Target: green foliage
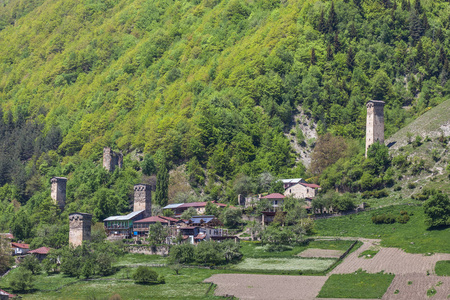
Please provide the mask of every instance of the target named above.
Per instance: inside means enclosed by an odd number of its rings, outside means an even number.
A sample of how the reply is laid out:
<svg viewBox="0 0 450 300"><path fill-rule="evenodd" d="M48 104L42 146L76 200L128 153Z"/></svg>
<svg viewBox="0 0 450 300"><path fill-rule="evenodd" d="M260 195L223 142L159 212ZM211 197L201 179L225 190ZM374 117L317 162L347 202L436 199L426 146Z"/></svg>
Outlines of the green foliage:
<svg viewBox="0 0 450 300"><path fill-rule="evenodd" d="M424 212L426 216L426 220L425 221L428 226L446 226L450 225L450 200L448 196L442 193L437 193L432 196L425 202L423 206Z"/></svg>
<svg viewBox="0 0 450 300"><path fill-rule="evenodd" d="M226 227L231 228L235 228L240 224L242 223L241 216L242 218L242 210L239 208L226 207L228 208L223 209L223 210L220 215L220 219L224 225Z"/></svg>
<svg viewBox="0 0 450 300"><path fill-rule="evenodd" d="M24 292L33 288L33 283L34 279L31 271L28 270L24 268L19 267L9 278L9 284L11 289L15 292Z"/></svg>
<svg viewBox="0 0 450 300"><path fill-rule="evenodd" d="M188 209L184 211L180 217L181 219L186 220L190 219L191 218L196 215L197 215L197 212L195 208L191 207L188 208Z"/></svg>
<svg viewBox="0 0 450 300"><path fill-rule="evenodd" d="M157 182L155 196L155 202L162 207L166 206L168 202L168 195L169 177L169 173L164 163L163 165L158 168L157 178Z"/></svg>
<svg viewBox="0 0 450 300"><path fill-rule="evenodd" d="M148 267L144 266L139 266L133 275L133 280L134 278L135 283L142 284L148 284L157 283L158 281L158 275L155 271Z"/></svg>
<svg viewBox="0 0 450 300"><path fill-rule="evenodd" d="M149 227L149 235L148 240L151 246L152 245L156 245L163 244L168 236L168 229L163 226L160 222L156 222L155 224L151 224Z"/></svg>
<svg viewBox="0 0 450 300"><path fill-rule="evenodd" d="M234 241L230 240L218 243L213 241L203 241L196 246L186 243L172 246L169 253L169 261L173 264L180 264L197 263L203 265L219 265L239 261L242 257L240 250L239 244L234 243Z"/></svg>
<svg viewBox="0 0 450 300"><path fill-rule="evenodd" d="M436 263L435 270L437 276L450 276L450 260L442 260L444 261L439 261Z"/></svg>
<svg viewBox="0 0 450 300"><path fill-rule="evenodd" d="M148 175L148 176L156 173L156 166L154 160L152 156L147 154L144 158L141 164L142 172L143 174Z"/></svg>
<svg viewBox="0 0 450 300"><path fill-rule="evenodd" d="M38 259L33 255L28 255L22 260L20 266L32 272L33 275L40 273L41 269L40 263Z"/></svg>

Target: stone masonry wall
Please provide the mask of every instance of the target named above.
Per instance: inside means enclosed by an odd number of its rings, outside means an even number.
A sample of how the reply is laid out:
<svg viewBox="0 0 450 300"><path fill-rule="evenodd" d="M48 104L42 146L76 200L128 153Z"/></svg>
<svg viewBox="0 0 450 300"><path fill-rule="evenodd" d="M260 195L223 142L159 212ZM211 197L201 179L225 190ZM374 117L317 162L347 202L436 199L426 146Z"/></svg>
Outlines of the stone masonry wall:
<svg viewBox="0 0 450 300"><path fill-rule="evenodd" d="M151 216L151 186L146 184L139 184L134 186L134 204L133 211L136 211L145 210L144 217L148 217Z"/></svg>
<svg viewBox="0 0 450 300"><path fill-rule="evenodd" d="M65 205L66 197L66 188L67 178L61 177L55 177L51 179L51 197L54 201L56 205L58 205L60 209L63 209Z"/></svg>
<svg viewBox="0 0 450 300"><path fill-rule="evenodd" d="M376 142L384 143L384 106L386 104L382 101L370 101L366 104L367 108L366 133L366 157L367 155L367 151L370 146L371 145Z"/></svg>
<svg viewBox="0 0 450 300"><path fill-rule="evenodd" d="M69 215L69 243L75 247L77 247L81 245L83 241L89 241L91 238L91 227L92 215L83 213L73 213Z"/></svg>

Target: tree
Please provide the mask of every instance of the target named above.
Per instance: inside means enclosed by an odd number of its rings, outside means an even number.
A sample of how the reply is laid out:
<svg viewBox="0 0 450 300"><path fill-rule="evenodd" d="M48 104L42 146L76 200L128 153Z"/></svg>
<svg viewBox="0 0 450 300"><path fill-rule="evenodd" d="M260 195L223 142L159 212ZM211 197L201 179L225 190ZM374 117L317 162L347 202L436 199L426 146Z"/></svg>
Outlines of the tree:
<svg viewBox="0 0 450 300"><path fill-rule="evenodd" d="M333 58L334 54L330 44L328 44L327 47L327 56L326 54L327 61L331 61Z"/></svg>
<svg viewBox="0 0 450 300"><path fill-rule="evenodd" d="M150 269L149 267L143 266L139 266L133 275L133 280L134 278L135 283L142 284L158 283L158 275L155 271Z"/></svg>
<svg viewBox="0 0 450 300"><path fill-rule="evenodd" d="M303 201L304 203L303 199L298 199L291 196L289 196L284 199L282 211L286 212L285 219L285 221L287 225L295 224L299 219L306 216L306 210L302 207Z"/></svg>
<svg viewBox="0 0 450 300"><path fill-rule="evenodd" d="M339 40L338 32L335 32L333 44L334 48L334 53L338 53L341 49L341 44Z"/></svg>
<svg viewBox="0 0 450 300"><path fill-rule="evenodd" d="M91 259L87 259L84 263L82 268L81 273L86 279L88 279L93 275L94 271L94 264L92 260Z"/></svg>
<svg viewBox="0 0 450 300"><path fill-rule="evenodd" d="M371 90L373 99L382 100L391 100L394 94L392 87L391 81L389 77L384 70L380 69L379 69L372 79L372 85Z"/></svg>
<svg viewBox="0 0 450 300"><path fill-rule="evenodd" d="M311 158L311 169L312 173L318 175L322 173L327 167L333 164L340 158L345 156L345 152L347 148L347 144L344 138L332 136L329 132L321 136L320 136L312 153Z"/></svg>
<svg viewBox="0 0 450 300"><path fill-rule="evenodd" d="M315 65L317 61L317 59L315 54L315 50L313 47L311 50L311 54L310 63L311 65Z"/></svg>
<svg viewBox="0 0 450 300"><path fill-rule="evenodd" d="M238 226L241 222L242 210L238 208L234 208L226 207L222 212L220 218L225 227L232 228L234 228Z"/></svg>
<svg viewBox="0 0 450 300"><path fill-rule="evenodd" d="M153 158L153 156L146 154L148 155L145 155L144 159L141 164L142 172L144 174L148 176L149 176L156 173L156 167L155 162Z"/></svg>
<svg viewBox="0 0 450 300"><path fill-rule="evenodd" d="M170 263L169 268L174 271L176 275L179 275L179 273L183 266L180 264L176 262L171 264Z"/></svg>
<svg viewBox="0 0 450 300"><path fill-rule="evenodd" d="M208 265L216 265L220 264L224 261L224 257L219 243L212 241L206 241L199 243L195 248L195 259L198 263Z"/></svg>
<svg viewBox="0 0 450 300"><path fill-rule="evenodd" d="M326 26L324 16L324 12L322 9L321 12L318 23L317 28L318 31L322 33L325 33L326 29Z"/></svg>
<svg viewBox="0 0 450 300"><path fill-rule="evenodd" d="M426 218L425 222L427 226L433 227L442 226L446 226L450 225L450 200L447 194L440 193L436 193L429 198L424 204L423 207Z"/></svg>
<svg viewBox="0 0 450 300"><path fill-rule="evenodd" d="M155 195L155 202L162 207L166 206L168 202L168 195L169 177L169 173L164 163L158 168L157 177L157 181Z"/></svg>
<svg viewBox="0 0 450 300"><path fill-rule="evenodd" d="M182 219L184 220L188 220L192 218L192 217L197 215L197 212L195 208L191 207L190 207L182 213L181 218Z"/></svg>
<svg viewBox="0 0 450 300"><path fill-rule="evenodd" d="M13 261L14 261L11 255L11 250L10 241L0 235L0 274L4 274L9 268Z"/></svg>
<svg viewBox="0 0 450 300"><path fill-rule="evenodd" d="M418 16L416 10L414 9L412 9L410 13L410 18L409 23L410 31L410 35L414 42L414 43L418 41L423 34L423 31L422 22Z"/></svg>
<svg viewBox="0 0 450 300"><path fill-rule="evenodd" d="M284 185L282 181L280 180L275 179L272 183L270 188L269 193L277 193L284 194Z"/></svg>
<svg viewBox="0 0 450 300"><path fill-rule="evenodd" d="M156 245L163 244L168 236L168 229L163 226L160 222L156 222L155 224L151 224L149 227L149 233L148 240L152 246Z"/></svg>
<svg viewBox="0 0 450 300"><path fill-rule="evenodd" d="M18 267L9 277L9 284L11 289L15 292L23 292L25 291L33 288L33 283L34 279L31 271L21 267Z"/></svg>
<svg viewBox="0 0 450 300"><path fill-rule="evenodd" d="M38 259L33 255L27 255L22 261L20 265L26 269L32 272L33 275L37 274L41 271L41 267Z"/></svg>
<svg viewBox="0 0 450 300"><path fill-rule="evenodd" d="M355 54L352 48L353 47L349 47L347 54L347 58L346 62L347 66L352 71L355 64Z"/></svg>
<svg viewBox="0 0 450 300"><path fill-rule="evenodd" d="M205 207L205 215L209 215L218 216L219 214L219 207L215 204L210 201L208 201Z"/></svg>
<svg viewBox="0 0 450 300"><path fill-rule="evenodd" d="M174 263L179 263L184 264L193 262L195 260L195 256L194 253L195 249L193 245L188 243L183 243L178 245L174 245L170 248L169 255L169 262Z"/></svg>
<svg viewBox="0 0 450 300"><path fill-rule="evenodd" d="M29 219L28 215L24 210L20 210L17 214L15 214L11 222L10 226L12 234L17 238L21 240L27 239L27 238L31 237L32 233L32 225Z"/></svg>
<svg viewBox="0 0 450 300"><path fill-rule="evenodd" d="M391 159L389 155L389 148L383 143L381 143L378 141L374 143L368 148L367 155L368 159L373 159L375 170L374 170L376 174L379 174L385 171L389 166L391 162Z"/></svg>
<svg viewBox="0 0 450 300"><path fill-rule="evenodd" d="M334 1L332 1L332 2L328 18L327 25L328 29L328 33L331 33L337 30L338 21L334 6Z"/></svg>

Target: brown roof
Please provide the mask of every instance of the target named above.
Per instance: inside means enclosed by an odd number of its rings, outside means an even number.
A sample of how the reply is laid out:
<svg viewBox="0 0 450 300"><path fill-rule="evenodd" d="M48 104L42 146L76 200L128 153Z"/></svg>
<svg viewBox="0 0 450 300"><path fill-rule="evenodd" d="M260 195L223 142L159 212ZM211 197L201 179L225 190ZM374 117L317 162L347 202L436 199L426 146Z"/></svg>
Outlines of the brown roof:
<svg viewBox="0 0 450 300"><path fill-rule="evenodd" d="M7 295L8 295L9 298L13 298L17 296L18 295L12 294L11 294L1 289L0 290L0 294Z"/></svg>
<svg viewBox="0 0 450 300"><path fill-rule="evenodd" d="M160 218L173 222L177 222L180 220L175 218L163 216L159 216Z"/></svg>
<svg viewBox="0 0 450 300"><path fill-rule="evenodd" d="M45 255L49 253L50 250L52 250L52 248L46 247L42 247L29 251L29 253L36 254L41 254Z"/></svg>
<svg viewBox="0 0 450 300"><path fill-rule="evenodd" d="M10 233L0 233L0 237L1 235L2 237L10 239L14 239L14 236Z"/></svg>
<svg viewBox="0 0 450 300"><path fill-rule="evenodd" d="M11 246L15 248L29 249L29 244L19 243L11 242Z"/></svg>
<svg viewBox="0 0 450 300"><path fill-rule="evenodd" d="M307 187L314 188L320 188L320 186L316 184L301 183L298 184L300 184Z"/></svg>
<svg viewBox="0 0 450 300"><path fill-rule="evenodd" d="M157 223L155 222L164 223L168 223L168 221L164 219L159 216L153 216L137 221L133 222L136 223Z"/></svg>
<svg viewBox="0 0 450 300"><path fill-rule="evenodd" d="M279 193L272 193L268 195L261 198L262 199L284 199L285 197L285 196Z"/></svg>
<svg viewBox="0 0 450 300"><path fill-rule="evenodd" d="M196 237L195 235L195 239L201 240L205 238L206 238L206 234L202 233L199 233L199 235L198 233Z"/></svg>

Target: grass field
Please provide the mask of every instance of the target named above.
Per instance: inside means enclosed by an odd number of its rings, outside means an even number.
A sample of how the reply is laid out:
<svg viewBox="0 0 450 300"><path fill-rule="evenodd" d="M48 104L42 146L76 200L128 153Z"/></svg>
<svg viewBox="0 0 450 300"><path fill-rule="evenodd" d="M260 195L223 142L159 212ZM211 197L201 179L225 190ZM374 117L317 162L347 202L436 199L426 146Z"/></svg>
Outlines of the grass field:
<svg viewBox="0 0 450 300"><path fill-rule="evenodd" d="M122 299L216 299L212 293L206 294L210 285L202 281L213 274L228 272L223 270L216 270L189 268L182 269L179 275L175 275L173 271L165 267L163 268L153 268L157 273L165 276L166 284L154 285L143 285L135 284L130 278L136 268L123 268L117 273L111 276L103 278L99 280L85 281L80 281L56 291L61 285L76 281L78 279L66 277L61 274L50 276L43 274L35 276L35 291L31 294L19 294L25 299L104 299L116 294L120 295ZM9 290L9 286L6 279L2 279L0 288ZM55 291L43 292L44 289L51 289Z"/></svg>
<svg viewBox="0 0 450 300"><path fill-rule="evenodd" d="M381 245L387 247L396 247L401 248L410 253L450 253L450 247L448 247L448 242L450 238L450 227L444 228L437 230L429 230L424 223L424 215L422 207L399 205L379 209L375 211L368 211L357 214L326 219L316 220L315 227L318 235L325 236L343 236L360 237L382 239ZM395 223L393 224L376 224L372 223L371 218L373 214L388 213L398 214L402 210L406 210L411 217L408 223L404 224Z"/></svg>
<svg viewBox="0 0 450 300"><path fill-rule="evenodd" d="M115 264L116 266L137 265L154 264L166 264L168 259L159 255L150 255L135 253L128 253L123 256L119 257L116 263Z"/></svg>
<svg viewBox="0 0 450 300"><path fill-rule="evenodd" d="M294 258L246 258L244 261L236 265L234 269L241 270L260 270L295 271L299 271L306 272L310 271L319 272L327 270L332 265L338 260L336 259L328 259Z"/></svg>
<svg viewBox="0 0 450 300"><path fill-rule="evenodd" d="M241 251L243 254L244 258L286 258L293 257L300 253L308 248L326 249L333 250L339 250L346 251L351 245L353 241L342 240L332 241L311 241L308 245L304 246L292 246L289 250L278 252L271 252L265 251L266 248L258 242L241 241Z"/></svg>
<svg viewBox="0 0 450 300"><path fill-rule="evenodd" d="M358 298L362 299L373 298L381 298L388 288L394 278L394 275L388 274L370 274L360 271L352 274L337 274L331 275L325 283L318 295L319 298Z"/></svg>
<svg viewBox="0 0 450 300"><path fill-rule="evenodd" d="M436 275L441 276L450 276L450 260L446 260L442 261L438 261L436 264L435 269Z"/></svg>

